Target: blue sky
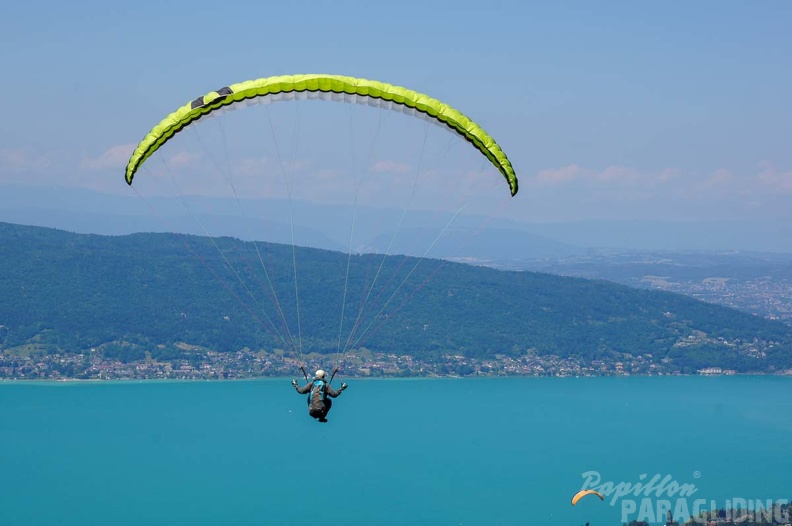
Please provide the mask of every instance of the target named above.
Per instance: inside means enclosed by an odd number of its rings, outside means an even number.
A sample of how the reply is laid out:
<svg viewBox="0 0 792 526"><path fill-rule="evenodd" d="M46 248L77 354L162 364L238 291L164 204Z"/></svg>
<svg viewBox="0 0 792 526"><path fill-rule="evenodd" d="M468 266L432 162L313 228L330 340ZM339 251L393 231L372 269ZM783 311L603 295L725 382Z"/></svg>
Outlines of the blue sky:
<svg viewBox="0 0 792 526"><path fill-rule="evenodd" d="M0 24L0 72L7 97L0 128L0 184L61 185L124 192L121 173L130 149L162 117L188 100L223 85L276 74L323 72L372 78L425 92L463 111L485 127L506 151L520 176L521 191L511 212L515 219L544 222L589 219L654 220L792 220L792 35L792 3L784 1L748 2L590 2L470 1L375 3L348 1L290 3L197 2L16 2L5 8Z"/></svg>

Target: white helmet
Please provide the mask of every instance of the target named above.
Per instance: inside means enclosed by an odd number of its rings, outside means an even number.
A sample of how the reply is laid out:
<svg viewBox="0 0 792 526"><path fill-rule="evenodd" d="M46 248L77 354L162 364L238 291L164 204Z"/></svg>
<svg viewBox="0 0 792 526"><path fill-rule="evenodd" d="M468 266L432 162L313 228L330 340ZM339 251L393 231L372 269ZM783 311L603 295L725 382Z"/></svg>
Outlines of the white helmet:
<svg viewBox="0 0 792 526"><path fill-rule="evenodd" d="M322 369L316 371L315 376L318 378L323 379L327 376L326 375L325 371L321 370Z"/></svg>

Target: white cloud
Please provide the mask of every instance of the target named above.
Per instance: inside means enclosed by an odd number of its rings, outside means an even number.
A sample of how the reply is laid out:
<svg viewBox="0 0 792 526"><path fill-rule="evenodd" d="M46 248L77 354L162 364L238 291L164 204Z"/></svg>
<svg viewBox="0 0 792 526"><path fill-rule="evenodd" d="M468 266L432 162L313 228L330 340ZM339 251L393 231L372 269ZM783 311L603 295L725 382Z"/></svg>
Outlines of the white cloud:
<svg viewBox="0 0 792 526"><path fill-rule="evenodd" d="M339 169L321 169L313 172L312 175L314 177L319 181L329 182L332 181L336 181L343 178L348 174L347 170Z"/></svg>
<svg viewBox="0 0 792 526"><path fill-rule="evenodd" d="M792 218L792 170L778 167L768 161L760 161L753 169L742 170L726 167L700 172L671 167L652 170L614 164L600 168L583 166L573 163L540 171L534 175L520 173L520 193L511 207L516 218L531 221L568 220L595 218L633 219L733 219L761 217ZM392 203L396 206L455 208L471 195L484 195L491 190L496 197L505 197L503 177L488 167L480 172L443 164L423 166L419 175L409 162L389 159L371 163L367 170L351 173L344 162L319 156L322 160L295 160L284 166L293 197L314 202L345 202L357 197L361 203ZM220 196L234 192L243 197L288 197L289 191L278 160L256 153L229 159L230 164L217 165L207 152L175 149L164 157L158 153L146 162L137 187L150 195L168 194L176 191L186 195ZM45 151L21 148L0 148L0 184L53 185L89 188L107 192L126 192L122 173L133 148L133 144L111 146L96 157L69 150Z"/></svg>
<svg viewBox="0 0 792 526"><path fill-rule="evenodd" d="M207 163L203 154L184 150L169 153L162 162L162 157L157 153L149 159L141 166L153 176L161 176L165 172L172 170L177 171L200 166L208 170L216 169L212 163ZM84 156L79 164L80 168L88 170L124 170L136 146L135 144L125 144L110 147L96 157Z"/></svg>
<svg viewBox="0 0 792 526"><path fill-rule="evenodd" d="M42 154L34 152L28 149L24 149L20 148L16 149L0 148L0 170L7 172L34 172L51 168L58 153L52 152Z"/></svg>
<svg viewBox="0 0 792 526"><path fill-rule="evenodd" d="M649 187L668 183L679 178L681 172L677 169L668 168L655 172L643 172L635 168L615 165L608 166L600 170L582 167L576 164L572 164L564 167L542 170L533 181L529 180L525 183L546 186L576 185L585 184L593 187L618 186L624 186Z"/></svg>
<svg viewBox="0 0 792 526"><path fill-rule="evenodd" d="M543 185L564 184L579 178L583 171L579 166L573 164L562 168L554 169L549 169L541 171L536 178L536 183Z"/></svg>
<svg viewBox="0 0 792 526"><path fill-rule="evenodd" d="M269 161L265 158L255 158L251 157L237 160L238 161L233 162L232 167L234 176L246 177L259 176L269 167Z"/></svg>
<svg viewBox="0 0 792 526"><path fill-rule="evenodd" d="M414 170L409 165L392 160L384 160L373 163L368 169L373 173L386 173L405 174L410 173Z"/></svg>
<svg viewBox="0 0 792 526"><path fill-rule="evenodd" d="M763 161L758 164L759 172L754 176L757 183L772 192L785 193L792 194L792 170L788 171L779 171L774 165L768 161Z"/></svg>
<svg viewBox="0 0 792 526"><path fill-rule="evenodd" d="M311 167L313 163L309 160L302 160L298 159L293 161L285 162L283 168L288 171L295 172L306 170Z"/></svg>
<svg viewBox="0 0 792 526"><path fill-rule="evenodd" d="M119 169L123 169L127 164L131 155L135 148L135 144L125 144L111 147L95 158L88 157L84 157L80 163L80 168L92 170Z"/></svg>
<svg viewBox="0 0 792 526"><path fill-rule="evenodd" d="M203 154L185 151L179 151L171 155L166 161L168 166L172 169L180 169L189 168L195 166L203 161Z"/></svg>
<svg viewBox="0 0 792 526"><path fill-rule="evenodd" d="M626 166L613 165L600 169L585 167L575 164L542 170L533 177L524 175L520 178L521 194L517 198L529 200L530 204L523 213L525 219L542 221L596 218L625 219L754 219L760 216L773 217L788 217L792 209L792 171L778 169L770 162L760 162L755 170L744 171L722 168L706 172L685 171L678 168L647 170Z"/></svg>

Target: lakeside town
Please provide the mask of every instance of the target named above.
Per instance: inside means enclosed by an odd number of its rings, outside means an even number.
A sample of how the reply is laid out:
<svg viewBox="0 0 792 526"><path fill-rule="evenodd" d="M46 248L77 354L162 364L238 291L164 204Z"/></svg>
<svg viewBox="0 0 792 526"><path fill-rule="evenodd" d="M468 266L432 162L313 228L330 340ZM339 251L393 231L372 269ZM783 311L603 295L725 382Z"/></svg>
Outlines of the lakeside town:
<svg viewBox="0 0 792 526"><path fill-rule="evenodd" d="M591 256L573 256L554 260L525 262L515 268L590 279L603 279L636 288L660 290L682 294L699 300L732 308L768 319L781 321L792 325L792 278L789 265L763 263L746 264L736 256L732 259L722 255L710 261L707 255L631 253L619 253L611 255Z"/></svg>
<svg viewBox="0 0 792 526"><path fill-rule="evenodd" d="M654 276L644 276L642 285L657 289L684 294L700 300L733 308L772 320L778 320L792 325L792 280L764 276L742 280L714 277L697 280L685 280Z"/></svg>
<svg viewBox="0 0 792 526"><path fill-rule="evenodd" d="M224 353L179 343L182 353L179 359L155 360L146 352L146 359L131 361L105 357L101 348L77 353L55 354L21 354L0 350L0 379L39 380L135 380L157 379L211 380L301 376L300 364L305 365L307 371L320 367L328 369L337 365L344 377L436 377L493 376L566 377L646 375L651 376L692 374L684 371L667 358L657 360L650 354L621 354L618 359L587 361L578 357L563 358L555 355L540 355L530 350L518 357L497 354L487 358L475 358L454 354L443 354L439 360L424 360L408 355L376 353L363 349L348 353L339 364L338 355L325 356L310 354L300 360L279 350L271 352L246 349ZM762 357L769 342L729 342L735 346L740 344L744 352L757 357ZM694 372L701 375L733 375L737 371L716 367L705 367ZM694 345L705 336L694 334L676 346ZM780 374L792 374L792 371L779 371Z"/></svg>

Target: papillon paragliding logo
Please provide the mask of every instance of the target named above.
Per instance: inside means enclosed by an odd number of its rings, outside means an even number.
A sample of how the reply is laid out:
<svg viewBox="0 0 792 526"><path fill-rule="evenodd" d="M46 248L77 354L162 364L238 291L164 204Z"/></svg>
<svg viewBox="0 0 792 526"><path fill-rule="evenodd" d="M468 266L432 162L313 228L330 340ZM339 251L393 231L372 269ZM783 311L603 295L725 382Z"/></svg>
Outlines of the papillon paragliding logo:
<svg viewBox="0 0 792 526"><path fill-rule="evenodd" d="M789 525L789 500L731 498L721 502L703 498L690 498L700 490L693 483L680 483L671 475L656 474L650 477L647 473L639 474L637 482L621 481L623 482L604 481L598 471L583 472L584 482L582 488L572 499L572 504L576 505L580 500L589 495L595 495L604 501L608 497L610 506L620 505L622 524L635 522L654 524L679 525L681 521L696 524L728 523L739 524L748 521L752 523ZM699 472L694 472L692 477L697 478L701 476Z"/></svg>
<svg viewBox="0 0 792 526"><path fill-rule="evenodd" d="M587 471L582 474L584 481L580 491L576 496L584 496L590 492L597 494L604 501L606 496L610 498L609 503L612 506L625 497L688 497L699 491L695 484L687 483L680 483L674 479L672 475L655 474L651 478L647 473L639 474L637 482L622 481L617 483L612 481L603 481L599 471Z"/></svg>
<svg viewBox="0 0 792 526"><path fill-rule="evenodd" d="M637 520L652 523L665 520L669 517L691 516L687 499L699 490L694 484L680 483L670 475L656 474L650 477L647 473L639 474L637 482L621 481L622 482L604 481L598 471L587 471L582 474L584 482L580 490L573 499L573 505L587 495L595 495L604 501L609 498L608 502L612 507L619 503L621 508L621 521L625 523L637 518Z"/></svg>

